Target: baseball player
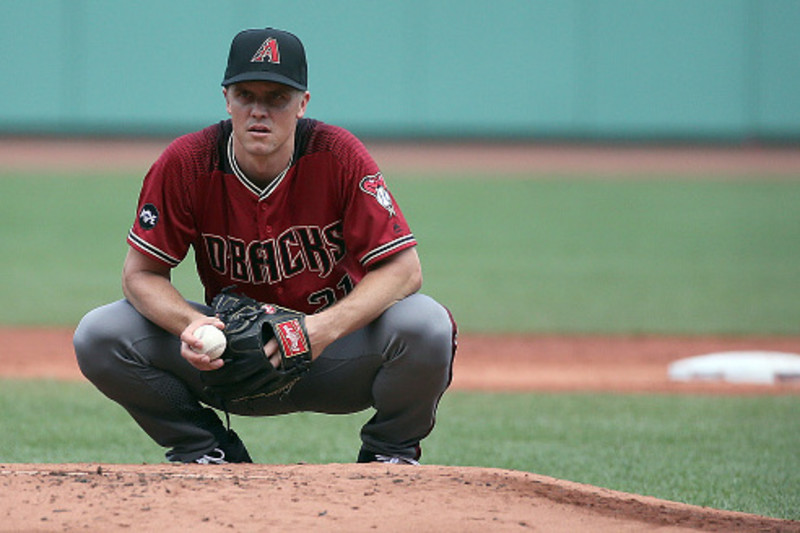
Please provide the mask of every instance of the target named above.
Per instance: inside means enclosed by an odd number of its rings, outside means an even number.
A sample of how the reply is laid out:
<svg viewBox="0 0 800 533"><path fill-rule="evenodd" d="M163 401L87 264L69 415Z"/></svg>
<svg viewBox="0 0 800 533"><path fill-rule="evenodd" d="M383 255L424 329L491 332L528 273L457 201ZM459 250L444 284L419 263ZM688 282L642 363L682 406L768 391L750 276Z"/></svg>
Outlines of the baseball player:
<svg viewBox="0 0 800 533"><path fill-rule="evenodd" d="M222 87L229 119L174 140L146 173L139 199L137 217L127 237L129 247L121 278L125 299L94 309L83 318L74 334L74 348L82 372L101 392L121 405L154 441L165 448L169 461L207 463L252 462L243 441L223 423L214 408L239 415L264 416L306 411L339 414L374 408L374 416L363 426L357 462L416 463L421 454L420 442L432 431L438 403L451 380L456 327L448 310L421 292L421 270L414 237L379 169L363 145L346 130L305 117L308 101L306 56L300 40L291 33L270 28L241 31L232 41ZM203 386L203 375L226 364L194 350L203 347L193 333L202 324L225 328L208 303L229 286L258 301L272 303L303 312L313 360L307 373L286 392L225 406ZM190 246L194 250L197 272L205 290L205 304L186 301L170 282L170 271L185 258ZM265 356L276 362L274 340L264 347Z"/></svg>

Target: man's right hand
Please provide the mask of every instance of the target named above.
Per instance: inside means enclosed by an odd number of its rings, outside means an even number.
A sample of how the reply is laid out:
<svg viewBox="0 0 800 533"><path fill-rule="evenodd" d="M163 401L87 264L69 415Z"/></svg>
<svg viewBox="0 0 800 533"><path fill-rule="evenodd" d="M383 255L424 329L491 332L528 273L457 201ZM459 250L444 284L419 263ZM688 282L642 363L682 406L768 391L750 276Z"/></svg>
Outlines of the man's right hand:
<svg viewBox="0 0 800 533"><path fill-rule="evenodd" d="M181 342L181 356L185 359L193 366L199 370L206 371L220 369L224 364L222 357L212 360L208 355L196 352L193 348L201 350L203 346L201 341L193 334L196 329L203 325L212 325L221 329L224 328L224 324L216 317L207 317L203 316L190 323L183 331L180 336Z"/></svg>

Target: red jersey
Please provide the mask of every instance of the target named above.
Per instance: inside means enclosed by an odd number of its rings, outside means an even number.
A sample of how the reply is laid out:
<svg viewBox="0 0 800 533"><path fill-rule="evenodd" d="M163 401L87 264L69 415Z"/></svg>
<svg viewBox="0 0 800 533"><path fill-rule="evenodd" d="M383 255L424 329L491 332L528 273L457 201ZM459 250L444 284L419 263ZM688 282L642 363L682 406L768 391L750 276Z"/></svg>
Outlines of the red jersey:
<svg viewBox="0 0 800 533"><path fill-rule="evenodd" d="M232 152L232 128L230 119L174 140L154 164L144 179L138 206L138 217L128 235L128 243L137 250L173 268L183 260L190 246L194 248L197 269L208 302L225 287L236 285L236 290L261 301L277 303L307 313L318 311L341 299L361 280L371 265L400 251L416 245L416 241L373 159L359 140L346 130L309 119L301 119L296 127L294 156L290 168L263 190L253 184L239 169Z"/></svg>

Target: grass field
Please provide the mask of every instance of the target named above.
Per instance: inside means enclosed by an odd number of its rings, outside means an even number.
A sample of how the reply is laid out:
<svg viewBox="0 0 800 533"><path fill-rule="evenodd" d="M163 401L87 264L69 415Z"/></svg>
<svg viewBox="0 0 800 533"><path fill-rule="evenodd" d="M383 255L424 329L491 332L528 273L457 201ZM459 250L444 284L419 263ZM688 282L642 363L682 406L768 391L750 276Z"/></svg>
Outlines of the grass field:
<svg viewBox="0 0 800 533"><path fill-rule="evenodd" d="M800 334L800 186L798 182L743 181L729 182L677 179L651 180L535 179L507 178L451 180L416 177L390 183L419 239L425 274L425 290L449 305L465 331L504 331L585 333L746 334ZM0 324L74 324L87 309L120 297L119 279L127 231L133 221L140 178L129 176L64 176L6 176L0 179L0 204L5 222L0 229L4 255L0 292L16 305L0 308ZM202 297L189 262L180 266L175 279L189 298Z"/></svg>
<svg viewBox="0 0 800 533"><path fill-rule="evenodd" d="M731 182L669 177L645 180L598 180L591 177L435 179L416 175L389 183L421 242L420 249L426 274L425 291L449 305L465 332L498 331L563 333L758 334L800 335L800 181L739 180ZM559 394L497 394L454 392L444 397L437 428L426 443L426 460L433 463L513 468L667 499L800 520L800 416L800 397L690 397ZM2 262L0 324L73 325L87 309L120 297L119 278L127 231L133 220L140 178L132 176L0 176ZM159 462L163 456L122 411L86 384L0 381L0 462ZM367 417L364 413L345 417L297 416L269 420L236 419L236 426L261 462L350 461L357 446L357 430ZM181 265L175 280L189 298L201 297L190 265Z"/></svg>
<svg viewBox="0 0 800 533"><path fill-rule="evenodd" d="M732 183L679 179L636 181L604 181L574 178L545 180L399 181L399 194L410 201L407 211L419 234L428 279L435 292L444 294L469 329L598 333L799 333L800 325L800 287L800 183L739 182Z"/></svg>

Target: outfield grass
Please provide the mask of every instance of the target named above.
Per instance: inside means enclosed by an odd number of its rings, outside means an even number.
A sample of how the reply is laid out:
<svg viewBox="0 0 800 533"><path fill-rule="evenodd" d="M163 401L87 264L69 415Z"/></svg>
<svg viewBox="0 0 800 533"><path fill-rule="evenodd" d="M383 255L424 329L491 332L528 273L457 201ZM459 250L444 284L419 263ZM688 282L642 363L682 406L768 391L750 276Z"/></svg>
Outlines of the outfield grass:
<svg viewBox="0 0 800 533"><path fill-rule="evenodd" d="M800 519L800 455L796 454L800 436L800 397L771 397L638 396L605 394L494 394L455 391L446 395L440 407L438 427L425 442L424 462L432 464L508 468L676 501L787 519ZM86 383L0 381L0 462L47 463L76 462L129 463L163 463L163 450L152 443L125 412ZM342 416L304 414L266 419L233 417L233 424L257 462L272 464L352 462L359 447L358 431L371 412Z"/></svg>
<svg viewBox="0 0 800 533"><path fill-rule="evenodd" d="M530 180L406 180L393 184L419 237L428 285L450 302L466 329L596 333L763 333L796 334L800 332L800 248L800 182L726 182L674 178L640 181L571 179Z"/></svg>
<svg viewBox="0 0 800 533"><path fill-rule="evenodd" d="M748 334L800 334L800 208L800 182L682 180L670 176L662 180L624 181L585 179L433 179L420 176L395 180L390 184L419 239L425 274L425 291L449 305L464 331L495 331L583 333ZM0 307L0 324L73 324L90 308L120 297L119 277L141 178L134 176L17 176L0 177L0 208L5 216L0 235L4 256L0 292L15 305ZM202 298L192 264L185 263L177 271L175 280L189 298Z"/></svg>

